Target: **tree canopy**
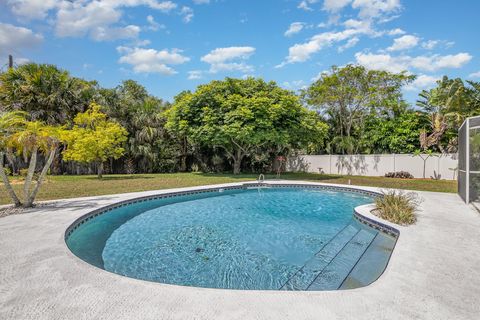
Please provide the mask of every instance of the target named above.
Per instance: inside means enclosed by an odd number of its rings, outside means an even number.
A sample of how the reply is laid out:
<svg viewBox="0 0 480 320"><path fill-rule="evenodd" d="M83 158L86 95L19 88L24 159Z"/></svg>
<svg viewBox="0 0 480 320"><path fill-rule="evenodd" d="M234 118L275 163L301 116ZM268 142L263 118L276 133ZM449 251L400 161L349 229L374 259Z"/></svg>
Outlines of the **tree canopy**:
<svg viewBox="0 0 480 320"><path fill-rule="evenodd" d="M190 143L210 146L214 148L221 148L233 163L234 173L240 173L243 158L252 155L261 148L267 147L276 149L280 153L285 152L285 148L292 147L302 147L310 142L319 143L323 140L326 132L326 126L315 113L302 107L298 97L291 92L281 88L274 82L266 82L261 79L248 78L244 80L227 78L223 81L213 81L208 84L199 86L195 92L184 92L177 96L173 105L168 111L167 128L177 134L187 136Z"/></svg>
<svg viewBox="0 0 480 320"><path fill-rule="evenodd" d="M103 163L110 158L117 159L123 155L125 151L123 144L127 139L127 132L122 126L115 122L107 119L106 114L102 113L98 104L92 103L86 112L77 114L74 120L74 125L72 129L64 132L63 139L67 145L63 152L63 156L65 160L69 160L86 163L97 163L98 177L102 179L103 169Z"/></svg>
<svg viewBox="0 0 480 320"><path fill-rule="evenodd" d="M465 119L480 113L480 82L468 81L464 82L461 78L451 79L445 76L441 80L437 81L437 86L429 90L423 90L420 94L416 104L423 109L429 114L430 120L429 126L425 127L422 131L422 148L427 149L433 146L442 152L446 151L451 152L455 152L457 147L457 135L458 129Z"/></svg>
<svg viewBox="0 0 480 320"><path fill-rule="evenodd" d="M68 121L71 121L78 112L83 112L86 107L95 94L97 85L96 82L90 82L70 76L69 72L59 69L53 65L29 63L15 68L10 68L5 72L0 74L0 105L7 111L12 111L19 110L27 112L30 116L32 120L39 120L49 124L63 124Z"/></svg>
<svg viewBox="0 0 480 320"><path fill-rule="evenodd" d="M383 109L394 109L403 103L402 92L402 86L414 80L415 76L408 75L404 73L396 74L379 70L369 70L362 66L356 65L348 65L344 67L333 66L330 71L321 74L319 79L302 92L302 97L307 104L319 110L330 125L330 152L347 153L360 153L358 139L363 133L366 119L368 115Z"/></svg>

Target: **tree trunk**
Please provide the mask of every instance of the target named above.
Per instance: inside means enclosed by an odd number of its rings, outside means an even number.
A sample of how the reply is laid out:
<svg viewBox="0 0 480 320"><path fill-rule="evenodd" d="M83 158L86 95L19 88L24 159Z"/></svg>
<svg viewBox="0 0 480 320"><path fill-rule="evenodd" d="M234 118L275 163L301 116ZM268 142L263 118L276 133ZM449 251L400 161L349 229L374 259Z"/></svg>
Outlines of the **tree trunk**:
<svg viewBox="0 0 480 320"><path fill-rule="evenodd" d="M182 139L181 148L180 167L179 170L181 172L185 172L187 171L187 167L188 145L187 139L185 137Z"/></svg>
<svg viewBox="0 0 480 320"><path fill-rule="evenodd" d="M241 163L244 155L240 149L237 149L233 158L233 173L236 175L241 173Z"/></svg>
<svg viewBox="0 0 480 320"><path fill-rule="evenodd" d="M57 148L54 148L50 153L44 166L38 178L37 183L34 189L27 199L25 201L24 207L29 208L27 207L32 207L37 194L44 179L55 157L56 152Z"/></svg>
<svg viewBox="0 0 480 320"><path fill-rule="evenodd" d="M104 167L103 162L99 162L98 165L97 169L98 171L98 177L99 179L103 179L103 171Z"/></svg>
<svg viewBox="0 0 480 320"><path fill-rule="evenodd" d="M182 155L180 159L180 164L179 171L182 172L186 172L187 170L187 157L184 155Z"/></svg>
<svg viewBox="0 0 480 320"><path fill-rule="evenodd" d="M16 194L10 183L8 178L6 175L4 165L4 153L0 151L0 175L7 191L15 206L17 207L21 206L21 203Z"/></svg>
<svg viewBox="0 0 480 320"><path fill-rule="evenodd" d="M25 202L29 198L31 185L36 166L37 158L37 152L38 148L36 146L32 151L32 152L28 169L27 175L25 179L24 186L24 198Z"/></svg>
<svg viewBox="0 0 480 320"><path fill-rule="evenodd" d="M7 153L5 155L7 159L8 163L9 162L12 169L12 173L13 175L17 173L16 162L15 164L15 159L10 152L9 153L7 149Z"/></svg>

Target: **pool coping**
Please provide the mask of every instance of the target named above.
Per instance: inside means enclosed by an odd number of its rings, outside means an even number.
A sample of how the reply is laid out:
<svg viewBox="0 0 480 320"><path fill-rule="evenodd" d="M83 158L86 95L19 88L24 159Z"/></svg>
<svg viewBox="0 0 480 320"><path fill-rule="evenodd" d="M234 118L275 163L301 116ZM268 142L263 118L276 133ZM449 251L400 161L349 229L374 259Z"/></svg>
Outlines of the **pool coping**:
<svg viewBox="0 0 480 320"><path fill-rule="evenodd" d="M166 199L191 195L210 193L215 194L229 190L240 190L272 188L283 189L281 188L298 189L313 189L321 191L343 192L348 193L365 195L374 198L383 196L383 193L365 190L360 188L351 188L344 186L340 187L336 186L298 183L292 183L246 182L239 185L219 187L203 188L196 190L169 192L130 199L99 208L80 217L73 222L66 230L64 236L66 246L71 250L68 246L68 238L81 226L85 223L97 217L123 207L133 204L155 200ZM370 228L394 239L394 243L391 249L393 252L400 233L398 229L390 225L387 221L383 222L371 218L362 208L373 204L372 203L359 206L352 208L352 219L367 228ZM372 280L369 284L359 286L358 288L367 286L378 280L383 274L391 257L391 252L388 256L387 263L379 276ZM152 280L140 279L116 273L119 275L143 281L156 282ZM261 289L235 289L238 290L265 291ZM98 266L92 265L94 267L108 272L112 272ZM87 263L92 264L79 257L72 251L75 256ZM225 288L211 288L209 289L232 290ZM328 290L331 291L340 290L340 288ZM356 288L350 288L342 290L351 290ZM353 266L352 268L347 276L353 271ZM172 284L181 286L181 284Z"/></svg>
<svg viewBox="0 0 480 320"><path fill-rule="evenodd" d="M0 273L0 319L77 319L82 318L115 319L273 319L474 319L480 312L477 298L480 294L480 265L478 233L480 229L480 215L472 208L461 201L456 195L430 192L417 192L423 200L416 224L408 227L394 225L401 233L390 261L382 276L369 286L350 290L328 291L254 291L214 289L176 286L138 280L117 275L92 266L75 256L65 245L64 232L75 220L89 212L120 201L169 192L194 190L200 187L174 189L53 201L49 205L36 208L26 214L8 216L0 219L0 258L3 264ZM363 216L388 224L370 213L371 207L366 205L355 208ZM347 186L350 188L381 192L382 188ZM202 187L206 188L238 185L244 183L236 183ZM269 181L269 183L300 183L299 181ZM326 183L301 182L301 183L332 186Z"/></svg>

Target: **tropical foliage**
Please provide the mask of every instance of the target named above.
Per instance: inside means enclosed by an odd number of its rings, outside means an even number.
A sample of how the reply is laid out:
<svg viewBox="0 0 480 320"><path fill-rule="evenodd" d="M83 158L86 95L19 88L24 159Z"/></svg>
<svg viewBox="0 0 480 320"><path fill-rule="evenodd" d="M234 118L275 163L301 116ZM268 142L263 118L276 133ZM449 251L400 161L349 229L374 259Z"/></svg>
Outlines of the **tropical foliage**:
<svg viewBox="0 0 480 320"><path fill-rule="evenodd" d="M429 126L424 129L421 133L421 139L422 149L426 150L431 147L435 147L439 152L455 152L457 144L457 133L460 126L466 118L480 113L480 82L466 81L466 84L461 78L451 79L445 76L441 80L437 82L437 87L429 90L425 90L420 93L417 105L426 111L429 115Z"/></svg>
<svg viewBox="0 0 480 320"><path fill-rule="evenodd" d="M23 206L28 207L32 206L35 198L50 167L57 151L59 145L61 129L57 126L51 126L37 120L33 121L27 120L26 114L22 112L5 112L0 114L0 175L9 195L16 206L21 206L22 202L12 187L7 176L4 167L4 154L15 152L19 155L23 156L28 164L28 170L24 181L23 196ZM37 166L37 158L39 154L44 156L45 159L43 167L37 177L36 181L34 181L34 176Z"/></svg>
<svg viewBox="0 0 480 320"><path fill-rule="evenodd" d="M147 90L142 86L132 80L127 80L117 87L113 89L100 89L98 95L97 100L104 106L103 109L111 119L115 119L119 123L128 131L128 139L125 145L125 152L124 161L120 164L120 169L124 169L132 164L131 170L135 172L142 172L146 173L164 171L173 171L177 168L175 160L179 152L179 148L175 142L168 134L165 129L165 118L163 113L170 105L159 99L148 94Z"/></svg>
<svg viewBox="0 0 480 320"><path fill-rule="evenodd" d="M87 81L72 76L66 71L51 65L29 63L0 73L0 175L10 197L16 205L31 205L47 173L58 174L86 174L96 171L100 177L104 173L146 173L188 171L219 172L232 170L236 173L243 171L257 172L280 171L288 156L297 153L364 153L415 153L423 158L433 156L439 152L456 152L457 130L466 117L480 114L480 83L444 77L430 90L421 92L416 106L411 106L403 99L402 88L415 79L414 75L373 70L355 65L332 68L299 94L281 88L275 83L253 78L215 81L199 86L196 90L180 92L171 104L149 94L145 88L133 80L126 80L114 88L102 88L96 81ZM11 186L8 175L25 175L23 192L17 195Z"/></svg>
<svg viewBox="0 0 480 320"><path fill-rule="evenodd" d="M68 72L57 68L56 66L50 65L29 63L16 68L11 68L0 75L0 104L4 107L5 111L11 111L20 110L28 113L32 120L39 120L49 124L62 124L72 120L77 113L85 110L96 91L96 83L87 81L70 76Z"/></svg>

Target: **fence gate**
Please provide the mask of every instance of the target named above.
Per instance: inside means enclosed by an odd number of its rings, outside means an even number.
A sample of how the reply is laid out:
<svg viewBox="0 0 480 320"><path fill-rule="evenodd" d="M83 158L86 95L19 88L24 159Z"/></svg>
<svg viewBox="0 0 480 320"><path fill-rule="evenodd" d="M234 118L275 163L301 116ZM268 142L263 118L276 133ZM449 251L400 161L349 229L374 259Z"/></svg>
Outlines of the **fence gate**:
<svg viewBox="0 0 480 320"><path fill-rule="evenodd" d="M459 129L458 142L459 149L458 170L458 192L462 199L467 203L478 200L480 188L480 116L467 118Z"/></svg>

